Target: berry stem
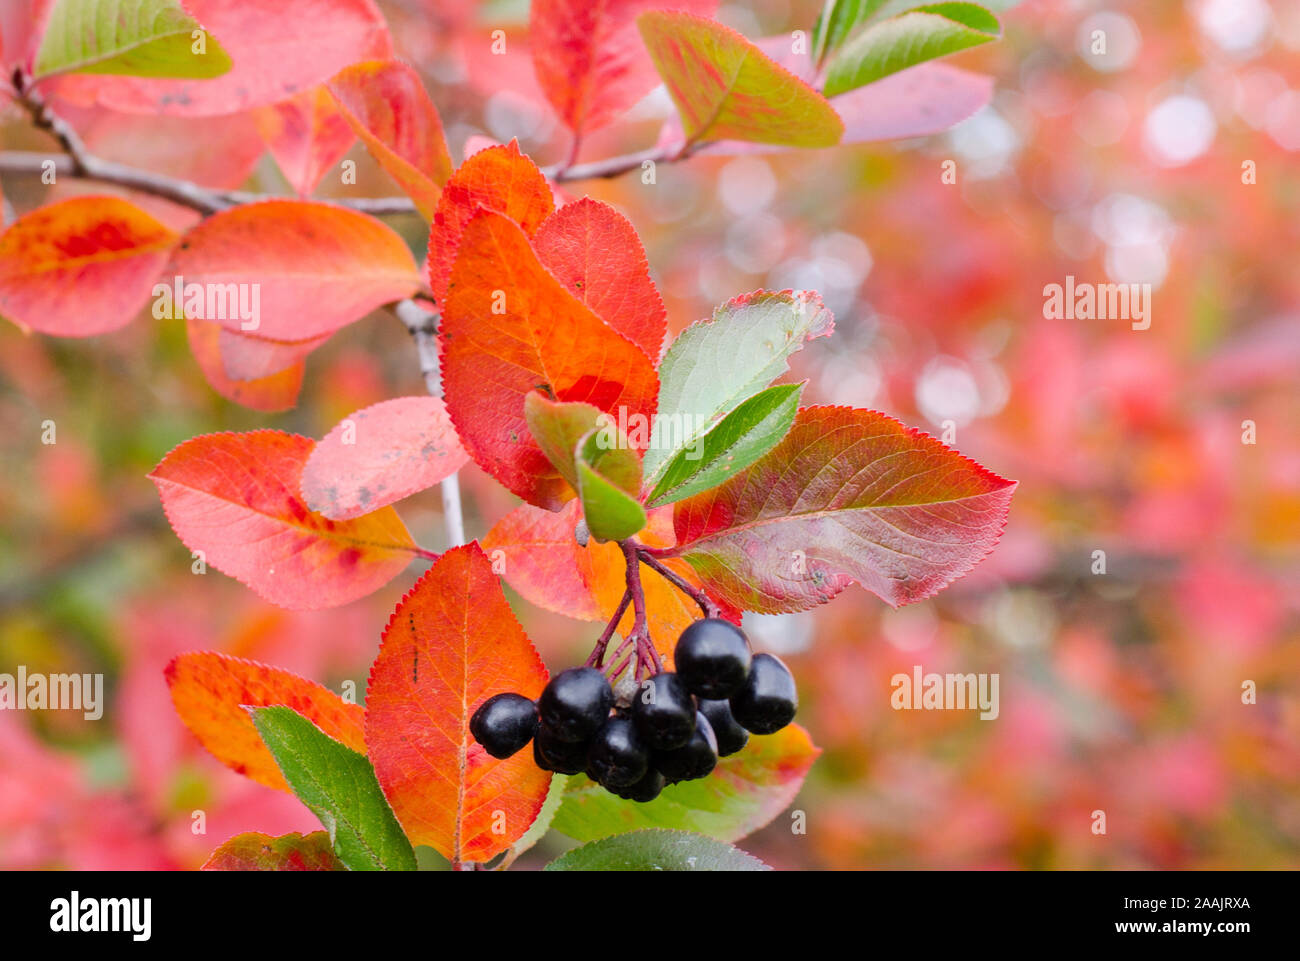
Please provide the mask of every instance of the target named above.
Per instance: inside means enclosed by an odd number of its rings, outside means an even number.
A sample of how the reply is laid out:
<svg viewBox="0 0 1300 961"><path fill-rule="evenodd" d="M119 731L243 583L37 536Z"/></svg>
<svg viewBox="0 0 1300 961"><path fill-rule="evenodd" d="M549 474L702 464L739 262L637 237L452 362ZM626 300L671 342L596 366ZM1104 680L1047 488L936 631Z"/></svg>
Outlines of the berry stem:
<svg viewBox="0 0 1300 961"><path fill-rule="evenodd" d="M627 593L631 595L634 614L634 625L628 637L635 638L636 648L635 678L639 681L643 676L643 668L649 668L655 673L662 671L662 662L649 634L644 591L640 576L640 557L635 543L628 540L620 543L626 559L626 573Z"/></svg>
<svg viewBox="0 0 1300 961"><path fill-rule="evenodd" d="M623 617L632 599L630 591L625 591L622 599L612 618L599 638L585 665L602 668L604 655L609 642L617 626ZM617 651L614 656L617 657Z"/></svg>
<svg viewBox="0 0 1300 961"><path fill-rule="evenodd" d="M696 589L680 575L659 561L650 548L640 545L635 545L634 549L640 561L662 576L694 601L701 609L706 618L719 618L719 608L702 589Z"/></svg>

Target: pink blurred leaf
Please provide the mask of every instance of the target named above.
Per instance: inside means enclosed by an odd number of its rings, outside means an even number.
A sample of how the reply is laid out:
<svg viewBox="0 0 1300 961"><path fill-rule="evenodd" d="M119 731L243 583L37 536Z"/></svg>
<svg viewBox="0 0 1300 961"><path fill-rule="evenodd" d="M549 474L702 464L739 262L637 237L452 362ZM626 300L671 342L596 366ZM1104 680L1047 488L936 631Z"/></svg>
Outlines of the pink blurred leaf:
<svg viewBox="0 0 1300 961"><path fill-rule="evenodd" d="M384 401L348 416L320 441L305 464L301 483L303 496L312 509L333 520L348 520L378 509L437 484L469 461L452 425L442 399L429 396L411 396Z"/></svg>

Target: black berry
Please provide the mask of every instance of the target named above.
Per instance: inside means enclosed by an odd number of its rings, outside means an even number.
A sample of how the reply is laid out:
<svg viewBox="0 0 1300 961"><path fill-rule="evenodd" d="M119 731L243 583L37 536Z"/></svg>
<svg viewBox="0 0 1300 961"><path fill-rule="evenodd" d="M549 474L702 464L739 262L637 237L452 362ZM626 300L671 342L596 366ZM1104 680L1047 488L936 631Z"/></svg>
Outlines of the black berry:
<svg viewBox="0 0 1300 961"><path fill-rule="evenodd" d="M706 777L715 768L718 758L717 741L709 721L703 713L697 712L695 733L682 748L656 754L654 762L656 768L669 783Z"/></svg>
<svg viewBox="0 0 1300 961"><path fill-rule="evenodd" d="M743 688L729 700L733 717L744 727L754 734L771 734L786 726L794 718L797 708L797 691L793 675L780 660L772 655L764 653L753 657L749 675Z"/></svg>
<svg viewBox="0 0 1300 961"><path fill-rule="evenodd" d="M587 742L570 742L557 739L546 726L542 725L536 733L533 743L535 764L542 769L563 774L576 774L585 770L588 747Z"/></svg>
<svg viewBox="0 0 1300 961"><path fill-rule="evenodd" d="M737 753L746 746L750 733L737 722L732 714L729 702L725 700L715 700L699 699L698 704L699 711L708 719L716 739L718 757L725 757Z"/></svg>
<svg viewBox="0 0 1300 961"><path fill-rule="evenodd" d="M533 701L516 693L509 692L498 694L484 701L471 717L469 728L473 737L493 758L504 759L510 757L526 745L534 736L538 727L537 708Z"/></svg>
<svg viewBox="0 0 1300 961"><path fill-rule="evenodd" d="M555 676L547 685L538 701L542 726L548 729L553 739L569 742L586 742L605 724L613 704L613 694L609 682L599 670L591 667L580 667L566 670Z"/></svg>
<svg viewBox="0 0 1300 961"><path fill-rule="evenodd" d="M694 734L696 709L692 697L677 675L670 672L662 672L643 682L632 703L632 715L643 738L653 750L673 750L686 744Z"/></svg>
<svg viewBox="0 0 1300 961"><path fill-rule="evenodd" d="M740 691L751 665L751 654L748 642L743 632L730 622L719 618L707 618L693 622L682 632L674 652L675 670L689 691L699 697L711 699L725 699Z"/></svg>
<svg viewBox="0 0 1300 961"><path fill-rule="evenodd" d="M619 789L614 792L621 798L642 803L651 801L658 797L665 785L665 779L657 770L649 769L643 778L629 788Z"/></svg>
<svg viewBox="0 0 1300 961"><path fill-rule="evenodd" d="M592 740L587 754L586 771L589 777L609 789L615 789L631 787L643 778L648 770L650 753L630 717L612 717Z"/></svg>

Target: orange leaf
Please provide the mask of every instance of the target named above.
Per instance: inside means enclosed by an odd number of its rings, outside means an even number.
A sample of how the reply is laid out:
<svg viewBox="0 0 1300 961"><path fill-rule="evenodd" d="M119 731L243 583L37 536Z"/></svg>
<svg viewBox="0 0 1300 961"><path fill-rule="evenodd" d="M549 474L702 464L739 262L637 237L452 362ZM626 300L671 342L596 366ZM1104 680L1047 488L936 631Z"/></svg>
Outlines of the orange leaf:
<svg viewBox="0 0 1300 961"><path fill-rule="evenodd" d="M572 294L615 329L639 346L653 360L660 356L666 331L666 308L649 274L645 253L631 223L611 206L586 197L557 210L539 228L533 242L540 260Z"/></svg>
<svg viewBox="0 0 1300 961"><path fill-rule="evenodd" d="M530 391L545 385L557 400L588 402L620 422L650 421L657 401L658 377L646 353L570 295L536 258L524 230L502 214L481 210L465 227L439 331L447 408L471 457L505 486L528 502L556 509L573 494L527 431L523 400Z"/></svg>
<svg viewBox="0 0 1300 961"><path fill-rule="evenodd" d="M290 409L296 405L305 370L305 364L301 361L269 375L246 380L232 378L227 373L225 359L221 349L221 334L225 332L217 325L205 321L187 320L186 325L188 339L191 351L209 385L223 397L251 409L267 412L276 412Z"/></svg>
<svg viewBox="0 0 1300 961"><path fill-rule="evenodd" d="M432 222L429 241L428 262L430 286L436 300L443 304L464 227L480 207L501 213L519 225L529 238L555 208L550 186L536 165L519 151L517 142L512 140L510 144L485 148L467 159L445 186Z"/></svg>
<svg viewBox="0 0 1300 961"><path fill-rule="evenodd" d="M307 717L328 735L356 751L365 753L364 712L359 705L347 703L338 695L319 684L277 668L215 652L193 652L176 656L163 671L178 715L206 749L225 765L268 787L290 791L273 756L265 746L244 707L284 705Z"/></svg>
<svg viewBox="0 0 1300 961"><path fill-rule="evenodd" d="M521 837L539 814L552 776L538 768L526 749L506 760L493 759L469 734L468 721L473 711L489 696L511 690L533 699L540 695L549 675L510 608L489 562L477 542L446 552L402 600L391 618L369 678L365 724L370 757L389 802L412 843L429 845L452 861L487 861Z"/></svg>
<svg viewBox="0 0 1300 961"><path fill-rule="evenodd" d="M194 438L173 449L151 473L171 525L190 551L200 552L205 562L241 581L271 603L291 609L306 610L340 605L373 592L404 570L418 550L397 513L388 507L349 521L332 521L310 510L298 492L302 470L315 445L311 439L268 429L245 433L217 433Z"/></svg>
<svg viewBox="0 0 1300 961"><path fill-rule="evenodd" d="M192 284L204 284L205 298L197 311L191 303L181 303L187 316L218 322L227 329L278 341L308 341L354 322L381 305L408 296L420 287L418 269L408 247L398 234L374 217L325 203L291 200L270 200L226 209L203 221L185 236L172 262L187 289ZM241 298L241 306L256 304L255 317L242 318L239 310L230 310L230 289ZM214 309L223 316L207 316Z"/></svg>
<svg viewBox="0 0 1300 961"><path fill-rule="evenodd" d="M437 207L441 189L453 172L439 114L415 70L399 60L360 62L344 69L327 84L341 110L346 121L366 145L378 163L411 198L422 215L431 220Z"/></svg>
<svg viewBox="0 0 1300 961"><path fill-rule="evenodd" d="M276 104L255 109L252 113L259 133L291 187L301 198L310 195L328 170L340 161L356 139L355 134L323 83Z"/></svg>
<svg viewBox="0 0 1300 961"><path fill-rule="evenodd" d="M78 197L43 207L22 216L0 236L0 313L25 328L57 336L86 337L118 329L130 322L149 300L154 283L178 238L174 232L134 205L118 197L94 195Z"/></svg>

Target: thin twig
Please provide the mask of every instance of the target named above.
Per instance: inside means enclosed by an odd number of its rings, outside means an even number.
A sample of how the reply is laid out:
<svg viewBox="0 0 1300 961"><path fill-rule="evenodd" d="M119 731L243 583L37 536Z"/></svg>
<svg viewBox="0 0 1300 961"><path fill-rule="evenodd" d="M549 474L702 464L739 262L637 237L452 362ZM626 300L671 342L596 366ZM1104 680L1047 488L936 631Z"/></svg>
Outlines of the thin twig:
<svg viewBox="0 0 1300 961"><path fill-rule="evenodd" d="M41 176L52 162L55 174L124 187L157 196L206 214L244 204L287 198L283 195L257 192L207 189L190 182L99 158L87 151L77 138L78 153L73 153L66 135L77 136L60 118L57 128L43 125L61 142L64 152L53 154L29 151L0 151L0 174ZM556 183L614 178L641 167L647 162L671 162L677 159L670 151L653 149L567 167L553 165L543 168L543 172ZM376 216L417 214L414 203L408 197L378 197L374 198L321 198L324 202Z"/></svg>
<svg viewBox="0 0 1300 961"><path fill-rule="evenodd" d="M648 663L657 672L662 670L662 664L649 633L644 590L640 577L640 569L639 557L635 543L629 540L620 543L625 557L627 592L631 595L634 613L634 624L629 636L636 637L636 645L637 663L635 673L637 681L642 678L642 665Z"/></svg>
<svg viewBox="0 0 1300 961"><path fill-rule="evenodd" d="M696 589L680 575L663 564L643 545L637 544L634 548L640 560L671 583L695 602L701 609L706 618L715 618L719 616L719 608L707 595L703 589Z"/></svg>
<svg viewBox="0 0 1300 961"><path fill-rule="evenodd" d="M602 667L604 655L609 642L631 601L631 595L626 590L615 613L598 639L587 661L586 666ZM617 657L622 647L612 656Z"/></svg>

